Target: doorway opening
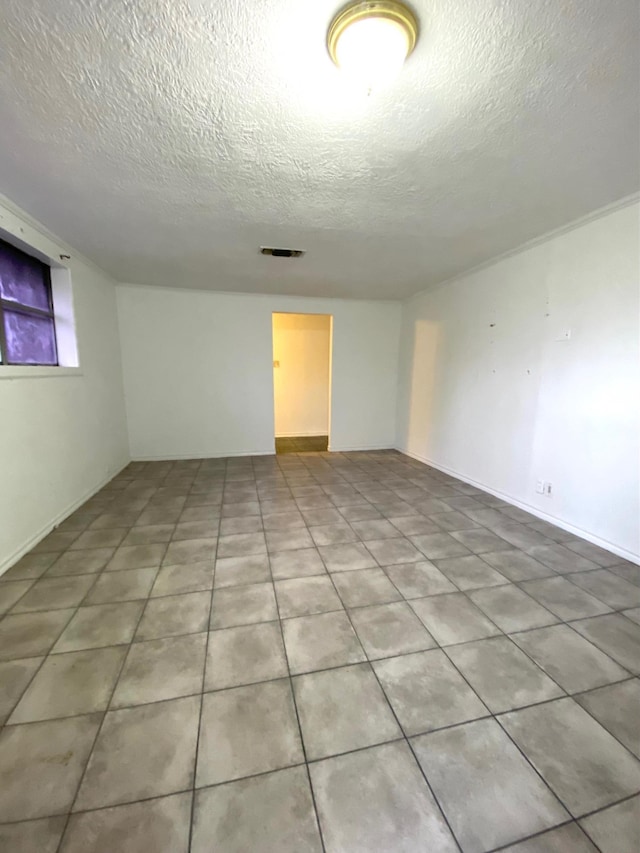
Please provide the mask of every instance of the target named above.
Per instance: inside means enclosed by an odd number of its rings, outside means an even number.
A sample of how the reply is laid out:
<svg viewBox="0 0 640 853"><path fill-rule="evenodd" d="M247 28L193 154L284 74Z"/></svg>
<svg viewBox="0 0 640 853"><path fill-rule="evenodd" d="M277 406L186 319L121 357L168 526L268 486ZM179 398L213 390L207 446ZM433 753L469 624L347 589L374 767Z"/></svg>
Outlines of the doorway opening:
<svg viewBox="0 0 640 853"><path fill-rule="evenodd" d="M287 313L272 313L275 438L276 453L292 453L326 451L329 443L330 423L331 349L332 315Z"/></svg>

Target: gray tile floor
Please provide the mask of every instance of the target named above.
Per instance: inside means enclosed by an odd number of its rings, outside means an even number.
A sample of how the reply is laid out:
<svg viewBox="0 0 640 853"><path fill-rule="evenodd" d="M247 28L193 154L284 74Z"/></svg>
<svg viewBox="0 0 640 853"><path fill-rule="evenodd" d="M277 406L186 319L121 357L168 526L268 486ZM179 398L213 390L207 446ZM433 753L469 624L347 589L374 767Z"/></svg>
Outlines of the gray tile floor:
<svg viewBox="0 0 640 853"><path fill-rule="evenodd" d="M193 853L341 851L470 851L638 853L640 845L640 568L463 483L392 451L132 464L0 578L0 849L28 853Z"/></svg>

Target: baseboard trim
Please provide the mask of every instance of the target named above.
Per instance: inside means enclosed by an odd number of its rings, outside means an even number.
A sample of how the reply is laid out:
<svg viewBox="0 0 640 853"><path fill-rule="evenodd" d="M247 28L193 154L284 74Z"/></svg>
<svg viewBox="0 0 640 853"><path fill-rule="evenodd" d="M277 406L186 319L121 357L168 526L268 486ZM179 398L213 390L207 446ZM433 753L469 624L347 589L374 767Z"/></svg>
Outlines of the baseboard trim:
<svg viewBox="0 0 640 853"><path fill-rule="evenodd" d="M328 450L331 452L366 452L384 450L391 450L396 449L391 445L388 444L384 445L378 445L364 446L360 445L356 446L337 446L329 445Z"/></svg>
<svg viewBox="0 0 640 853"><path fill-rule="evenodd" d="M540 509L510 495L495 489L425 457L402 448L396 447L399 452L464 482L476 487L504 500L513 505L526 511L540 519L551 523L564 530L582 538L631 562L640 565L640 555L630 551L551 514L545 512Z"/></svg>
<svg viewBox="0 0 640 853"><path fill-rule="evenodd" d="M0 562L0 576L2 575L69 516L99 491L111 480L124 470L129 464L130 460L127 461L103 479L95 486L91 488L80 497L43 526L38 532L9 556Z"/></svg>
<svg viewBox="0 0 640 853"><path fill-rule="evenodd" d="M302 432L298 432L276 433L275 438L288 438L321 437L329 435L327 432L317 431L306 431Z"/></svg>
<svg viewBox="0 0 640 853"><path fill-rule="evenodd" d="M237 452L216 452L214 453L201 451L176 455L172 454L152 455L148 456L134 455L131 461L137 462L172 461L177 461L197 459L201 460L206 459L258 456L266 456L275 455L275 443L274 448L270 450L261 450Z"/></svg>

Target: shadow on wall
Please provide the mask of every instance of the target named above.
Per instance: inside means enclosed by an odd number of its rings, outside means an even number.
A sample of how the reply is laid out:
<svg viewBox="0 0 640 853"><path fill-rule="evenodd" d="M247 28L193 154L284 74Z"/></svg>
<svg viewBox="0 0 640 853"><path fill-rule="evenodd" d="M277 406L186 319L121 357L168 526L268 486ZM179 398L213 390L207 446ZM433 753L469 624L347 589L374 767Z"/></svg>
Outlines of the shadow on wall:
<svg viewBox="0 0 640 853"><path fill-rule="evenodd" d="M409 381L406 390L407 395L404 420L401 426L400 446L428 459L431 443L430 439L436 403L438 360L441 334L439 325L425 320L417 320L412 327L409 340L406 344L410 352Z"/></svg>

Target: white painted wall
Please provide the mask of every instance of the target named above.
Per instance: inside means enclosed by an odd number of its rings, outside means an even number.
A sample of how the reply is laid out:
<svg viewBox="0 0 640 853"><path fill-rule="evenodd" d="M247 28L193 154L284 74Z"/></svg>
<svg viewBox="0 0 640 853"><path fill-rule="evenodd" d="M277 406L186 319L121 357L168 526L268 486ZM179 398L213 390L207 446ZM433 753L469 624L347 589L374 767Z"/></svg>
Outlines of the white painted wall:
<svg viewBox="0 0 640 853"><path fill-rule="evenodd" d="M72 256L70 267L80 368L38 368L0 367L0 572L4 570L129 461L125 416L114 282L87 263ZM60 254L70 251L7 202L0 205L0 228L14 235L49 258L58 259Z"/></svg>
<svg viewBox="0 0 640 853"><path fill-rule="evenodd" d="M244 295L124 285L117 288L125 389L131 451L134 459L206 457L274 452L274 419L272 351L272 311L333 314L332 390L331 399L331 450L391 447L395 442L395 412L400 316L400 303L259 295Z"/></svg>
<svg viewBox="0 0 640 853"><path fill-rule="evenodd" d="M404 306L398 401L398 448L442 469L487 488L627 555L639 555L640 494L639 205L634 203L408 301ZM551 498L535 493L538 478L553 483Z"/></svg>
<svg viewBox="0 0 640 853"><path fill-rule="evenodd" d="M273 315L273 335L275 435L279 437L328 435L329 423L330 365L331 317L326 315L277 313Z"/></svg>

